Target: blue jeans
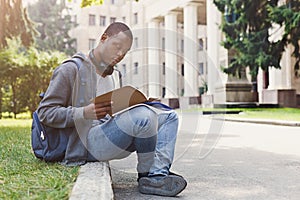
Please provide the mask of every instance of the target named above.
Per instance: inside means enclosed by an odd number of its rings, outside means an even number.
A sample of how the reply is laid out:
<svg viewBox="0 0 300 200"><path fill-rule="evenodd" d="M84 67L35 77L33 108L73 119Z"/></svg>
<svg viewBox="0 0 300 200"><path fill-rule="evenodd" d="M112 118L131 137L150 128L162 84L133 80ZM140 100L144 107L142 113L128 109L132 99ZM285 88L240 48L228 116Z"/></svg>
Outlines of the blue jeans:
<svg viewBox="0 0 300 200"><path fill-rule="evenodd" d="M93 127L88 134L87 145L88 151L89 149L88 161L102 161L125 158L135 151L137 152L138 160L137 169L138 173L144 173L149 172L149 175L167 175L173 161L176 140L178 128L178 118L176 112L173 111L157 114L146 106L139 106L112 117L108 117L106 121L100 125Z"/></svg>

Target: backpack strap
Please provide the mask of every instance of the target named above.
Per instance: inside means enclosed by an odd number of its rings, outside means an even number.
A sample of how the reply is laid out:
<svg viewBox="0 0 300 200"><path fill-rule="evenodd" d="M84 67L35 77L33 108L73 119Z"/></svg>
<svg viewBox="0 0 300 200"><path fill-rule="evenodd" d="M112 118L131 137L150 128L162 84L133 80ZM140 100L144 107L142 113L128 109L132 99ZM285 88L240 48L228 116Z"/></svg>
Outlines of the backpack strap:
<svg viewBox="0 0 300 200"><path fill-rule="evenodd" d="M84 99L86 83L87 83L86 76L86 70L81 70L80 72L80 69L83 63L84 57L80 54L82 53L77 53L70 59L64 61L63 63L70 62L72 62L76 64L77 68L80 73L79 74L80 81L79 90L79 97L80 97L79 101L79 105L76 106L83 106L85 102Z"/></svg>
<svg viewBox="0 0 300 200"><path fill-rule="evenodd" d="M78 70L79 70L82 64L82 62L81 58L75 57L73 58L72 56L72 58L63 62L64 63L68 62L72 62L76 64Z"/></svg>
<svg viewBox="0 0 300 200"><path fill-rule="evenodd" d="M82 62L84 59L82 55L80 54L82 53L78 53L74 55L73 54L72 58L68 59L63 61L62 64L69 62L72 62L76 64L78 70L79 70L82 64Z"/></svg>
<svg viewBox="0 0 300 200"><path fill-rule="evenodd" d="M37 111L33 112L33 123L35 123L35 125L36 125L39 132L40 138L43 142L45 139L45 131L40 122L37 112L35 112Z"/></svg>

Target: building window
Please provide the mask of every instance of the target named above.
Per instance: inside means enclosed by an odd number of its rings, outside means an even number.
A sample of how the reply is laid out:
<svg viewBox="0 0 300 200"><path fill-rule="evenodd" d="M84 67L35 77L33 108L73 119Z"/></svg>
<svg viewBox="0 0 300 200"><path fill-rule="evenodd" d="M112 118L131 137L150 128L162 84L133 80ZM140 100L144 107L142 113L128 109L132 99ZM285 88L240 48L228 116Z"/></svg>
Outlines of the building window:
<svg viewBox="0 0 300 200"><path fill-rule="evenodd" d="M166 69L165 62L163 62L162 65L162 74L165 75Z"/></svg>
<svg viewBox="0 0 300 200"><path fill-rule="evenodd" d="M91 26L95 26L96 24L96 19L95 15L90 14L89 17L89 25Z"/></svg>
<svg viewBox="0 0 300 200"><path fill-rule="evenodd" d="M134 18L133 21L134 19L134 24L138 24L138 13L134 13Z"/></svg>
<svg viewBox="0 0 300 200"><path fill-rule="evenodd" d="M162 97L164 98L166 94L166 88L164 87L162 87Z"/></svg>
<svg viewBox="0 0 300 200"><path fill-rule="evenodd" d="M96 44L96 40L94 39L89 39L89 49L93 49L94 48Z"/></svg>
<svg viewBox="0 0 300 200"><path fill-rule="evenodd" d="M135 37L134 40L134 47L137 48L138 48L138 37Z"/></svg>
<svg viewBox="0 0 300 200"><path fill-rule="evenodd" d="M134 74L138 74L138 62L135 62L134 65Z"/></svg>
<svg viewBox="0 0 300 200"><path fill-rule="evenodd" d="M114 23L116 21L116 17L111 17L110 19L110 23Z"/></svg>
<svg viewBox="0 0 300 200"><path fill-rule="evenodd" d="M181 51L183 54L184 50L184 40L182 38L181 43Z"/></svg>
<svg viewBox="0 0 300 200"><path fill-rule="evenodd" d="M184 76L184 64L182 64L181 67L181 75Z"/></svg>
<svg viewBox="0 0 300 200"><path fill-rule="evenodd" d="M204 73L204 63L199 63L199 75L203 75Z"/></svg>
<svg viewBox="0 0 300 200"><path fill-rule="evenodd" d="M122 68L123 72L123 76L126 77L126 64L123 64L122 66L123 70Z"/></svg>
<svg viewBox="0 0 300 200"><path fill-rule="evenodd" d="M162 50L165 50L165 37L163 37L162 40Z"/></svg>
<svg viewBox="0 0 300 200"><path fill-rule="evenodd" d="M100 21L99 25L102 26L106 26L106 16L100 16Z"/></svg>
<svg viewBox="0 0 300 200"><path fill-rule="evenodd" d="M204 42L202 38L200 38L199 41L199 51L203 51L204 47Z"/></svg>

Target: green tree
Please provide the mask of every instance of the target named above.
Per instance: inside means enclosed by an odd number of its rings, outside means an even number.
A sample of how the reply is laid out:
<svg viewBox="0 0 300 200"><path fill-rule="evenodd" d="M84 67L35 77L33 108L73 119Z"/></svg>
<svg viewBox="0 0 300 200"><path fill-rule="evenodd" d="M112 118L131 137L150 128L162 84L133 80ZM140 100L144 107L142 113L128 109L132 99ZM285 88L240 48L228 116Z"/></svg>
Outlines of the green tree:
<svg viewBox="0 0 300 200"><path fill-rule="evenodd" d="M270 16L273 22L280 25L280 26L284 26L284 33L282 37L283 42L287 44L291 44L294 46L294 50L292 55L296 58L295 69L295 76L298 77L300 76L300 49L299 45L300 37L300 1L298 0L289 0L286 5L271 7L269 7L270 12Z"/></svg>
<svg viewBox="0 0 300 200"><path fill-rule="evenodd" d="M81 3L81 7L86 7L90 6L99 5L103 4L104 0L82 0ZM73 0L68 0L70 2ZM139 0L134 0L137 1Z"/></svg>
<svg viewBox="0 0 300 200"><path fill-rule="evenodd" d="M293 40L299 41L299 19L295 17L292 19L288 17L281 17L279 21L278 16L287 10L285 10L286 5L278 7L278 0L214 0L214 2L217 7L224 15L224 19L221 25L221 29L225 36L225 40L222 44L225 48L229 50L229 53L232 58L230 61L228 68L224 69L226 73L235 75L249 66L253 82L256 81L259 67L260 68L266 71L271 67L280 68L280 61L283 53L288 43L292 43L289 37L294 36ZM270 30L273 26L275 22L281 25L285 24L286 29L283 37L277 41L270 41ZM290 15L298 16L295 10L290 9L289 11ZM289 24L297 24L298 26L289 26ZM294 53L294 56L298 56L297 60L300 56ZM298 35L290 33L297 32Z"/></svg>
<svg viewBox="0 0 300 200"><path fill-rule="evenodd" d="M22 106L20 106L19 96L20 90L20 82L21 78L24 73L24 67L26 60L24 53L24 49L22 49L22 47L20 39L15 39L9 40L8 38L7 43L7 47L6 47L0 51L0 76L3 81L3 84L5 84L6 88L10 88L11 92L11 98L10 102L11 106L11 110L10 111L14 113L14 117L16 117L16 113L17 114L23 110Z"/></svg>
<svg viewBox="0 0 300 200"><path fill-rule="evenodd" d="M27 10L23 8L22 4L22 0L1 0L0 3L0 50L8 46L7 39L11 39L15 37L20 37L21 41L24 46L30 46L34 41L34 37L37 32L36 31L33 22L29 19L27 14ZM2 109L2 104L3 90L2 88L5 82L5 79L0 79L0 112ZM0 119L2 116L1 111L0 113Z"/></svg>
<svg viewBox="0 0 300 200"><path fill-rule="evenodd" d="M35 3L35 4L29 5L28 9L29 15L37 24L37 29L40 35L36 39L37 45L40 50L47 51L52 51L56 50L59 51L64 52L69 55L73 55L76 51L75 44L76 40L69 35L69 31L77 25L71 20L71 15L67 13L71 10L65 6L65 1L55 0L46 0L48 1L40 0Z"/></svg>
<svg viewBox="0 0 300 200"><path fill-rule="evenodd" d="M62 60L66 58L65 54L57 51L51 52L38 51L35 47L32 46L28 49L22 46L20 39L7 40L7 47L1 50L0 51L0 79L4 86L4 94L1 98L4 102L4 110L14 113L14 118L19 112L29 111L32 113L37 107L40 100L39 95L41 92L46 91L48 85L54 68L60 64Z"/></svg>
<svg viewBox="0 0 300 200"><path fill-rule="evenodd" d="M26 99L27 105L27 110L32 114L36 109L40 101L39 94L46 91L53 71L67 56L64 53L56 51L47 52L45 51L39 51L35 48L31 47L27 52L27 62L26 64L27 72L24 74L23 83L22 82L24 92L27 95L22 97Z"/></svg>
<svg viewBox="0 0 300 200"><path fill-rule="evenodd" d="M99 5L103 4L104 0L82 0L81 3L81 7L93 6L94 5ZM72 0L68 0L70 1Z"/></svg>
<svg viewBox="0 0 300 200"><path fill-rule="evenodd" d="M2 95L1 100L2 101L1 106L1 119L2 117L2 112L8 112L10 117L10 113L12 110L12 105L11 100L12 96L11 87L10 89L9 85L5 85L5 86L1 88Z"/></svg>
<svg viewBox="0 0 300 200"><path fill-rule="evenodd" d="M22 0L1 0L0 3L0 14L1 12L0 19L0 49L5 47L7 45L6 38L11 38L20 36L23 45L28 46L30 46L34 41L34 36L36 33L33 22L28 18L27 12L25 8L23 8L22 4Z"/></svg>

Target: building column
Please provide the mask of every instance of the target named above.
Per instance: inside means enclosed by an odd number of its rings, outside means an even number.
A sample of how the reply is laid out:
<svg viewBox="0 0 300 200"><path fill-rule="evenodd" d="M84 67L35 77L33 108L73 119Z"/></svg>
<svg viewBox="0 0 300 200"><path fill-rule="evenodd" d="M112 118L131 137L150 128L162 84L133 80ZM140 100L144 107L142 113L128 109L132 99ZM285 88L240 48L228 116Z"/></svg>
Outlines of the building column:
<svg viewBox="0 0 300 200"><path fill-rule="evenodd" d="M207 94L212 96L215 92L215 88L217 80L217 77L219 77L218 70L217 70L220 65L220 53L219 55L220 48L221 36L221 32L218 26L221 22L221 14L213 3L213 1L207 1L207 10L206 8L207 14L206 13L207 19L207 44L208 44L207 48L208 66L207 65L208 75L207 83L208 89Z"/></svg>
<svg viewBox="0 0 300 200"><path fill-rule="evenodd" d="M269 68L269 84L268 89L272 90L279 89L283 89L282 86L282 75L281 77L282 71L280 69L276 69L272 67L273 68Z"/></svg>
<svg viewBox="0 0 300 200"><path fill-rule="evenodd" d="M165 79L166 93L165 98L174 98L178 96L177 69L177 13L175 12L169 12L165 17L165 66Z"/></svg>
<svg viewBox="0 0 300 200"><path fill-rule="evenodd" d="M197 45L198 47L197 36L198 23L197 20L197 5L195 4L189 4L184 7L184 96L188 97L191 96L199 96L198 87L198 63L197 58L198 50Z"/></svg>
<svg viewBox="0 0 300 200"><path fill-rule="evenodd" d="M292 64L291 60L292 55L291 50L291 46L287 46L289 47L286 47L281 59L280 64L282 66L281 69L276 69L272 67L269 68L269 85L268 89L292 89Z"/></svg>
<svg viewBox="0 0 300 200"><path fill-rule="evenodd" d="M159 24L159 20L155 19L154 19L148 23L148 48L149 46L148 55L148 84L149 91L148 89L148 94L150 97L157 98L161 96L160 79L161 73L160 73L159 52Z"/></svg>
<svg viewBox="0 0 300 200"><path fill-rule="evenodd" d="M283 75L285 79L284 84L285 82L284 87L286 89L292 89L292 66L293 68L292 63L292 49L291 51L292 46L290 45L289 44L286 48L285 55L285 60L286 58L285 64L281 65L284 66L285 66L285 74Z"/></svg>

